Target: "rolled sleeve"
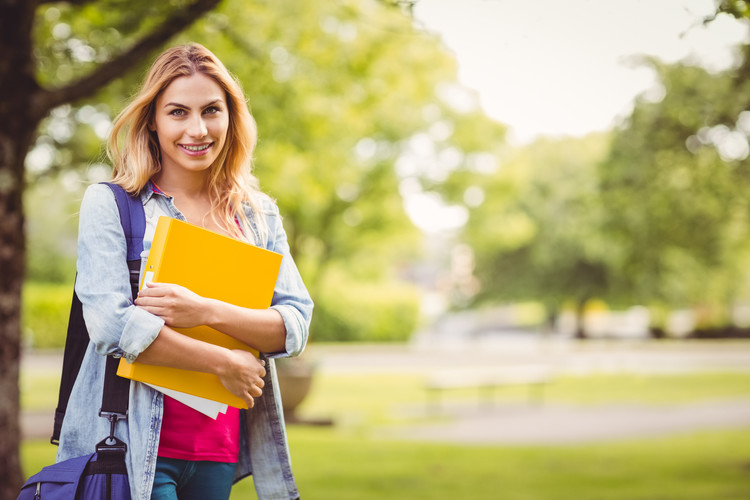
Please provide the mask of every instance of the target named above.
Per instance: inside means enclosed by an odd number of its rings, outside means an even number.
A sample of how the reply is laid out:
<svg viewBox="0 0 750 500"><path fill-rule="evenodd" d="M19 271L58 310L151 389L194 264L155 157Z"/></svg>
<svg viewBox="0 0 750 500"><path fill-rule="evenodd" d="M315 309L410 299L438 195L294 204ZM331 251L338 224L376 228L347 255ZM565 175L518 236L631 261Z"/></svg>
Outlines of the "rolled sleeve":
<svg viewBox="0 0 750 500"><path fill-rule="evenodd" d="M286 329L285 352L281 353L274 353L271 357L298 356L304 351L309 335L309 329L313 308L313 302L290 253L287 237L276 205L269 203L264 212L269 229L268 249L282 254L282 260L279 274L273 296L271 308L277 310L282 317Z"/></svg>
<svg viewBox="0 0 750 500"><path fill-rule="evenodd" d="M276 310L280 313L286 329L285 354L289 356L297 356L301 354L305 347L308 338L309 324L297 308L284 304L271 305L271 308Z"/></svg>
<svg viewBox="0 0 750 500"><path fill-rule="evenodd" d="M156 337L164 324L163 320L135 306L132 301L126 255L126 243L114 195L109 187L97 184L89 187L84 195L80 210L76 292L82 304L84 317L90 337L99 354L121 356L132 362Z"/></svg>

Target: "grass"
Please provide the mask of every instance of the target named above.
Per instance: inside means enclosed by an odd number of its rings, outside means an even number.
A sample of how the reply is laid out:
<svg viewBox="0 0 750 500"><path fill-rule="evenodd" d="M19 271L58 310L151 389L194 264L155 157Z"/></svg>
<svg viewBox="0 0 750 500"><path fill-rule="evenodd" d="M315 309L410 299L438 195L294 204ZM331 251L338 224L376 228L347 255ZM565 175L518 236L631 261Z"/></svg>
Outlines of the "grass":
<svg viewBox="0 0 750 500"><path fill-rule="evenodd" d="M499 446L477 447L386 441L342 435L333 429L290 428L293 461L301 493L305 499L447 499L502 498L506 500L598 500L743 499L750 498L750 431L704 433L669 438L610 444L562 447L513 447ZM232 499L245 498L252 485L240 482L236 487Z"/></svg>
<svg viewBox="0 0 750 500"><path fill-rule="evenodd" d="M291 427L289 431L293 463L299 488L305 500L372 500L385 498L419 500L498 498L510 500L747 500L750 496L750 430L699 433L666 438L581 446L529 447L487 446L477 447L380 440L341 432L335 428ZM44 440L25 442L22 449L22 460L25 470L36 470L53 461L55 448ZM252 480L243 480L234 487L231 499L255 498Z"/></svg>
<svg viewBox="0 0 750 500"><path fill-rule="evenodd" d="M300 491L306 500L432 499L497 498L508 500L695 500L703 499L742 500L750 499L750 422L747 429L714 431L655 438L596 444L560 446L463 446L377 438L384 426L418 424L441 416L425 412L427 399L420 376L336 375L322 373L316 378L311 395L301 409L301 416L334 418L335 427L289 426L289 436L294 468ZM750 373L697 373L680 375L600 375L558 378L546 391L546 401L587 405L610 403L662 405L726 399L750 399ZM22 378L22 405L26 409L53 408L57 393L57 374L24 374ZM55 449L44 440L23 442L22 455L24 470L32 472L53 461ZM445 393L445 400L457 404L477 404L477 391L458 390ZM494 397L504 402L526 399L524 388L497 390ZM236 484L231 499L255 498L251 479Z"/></svg>

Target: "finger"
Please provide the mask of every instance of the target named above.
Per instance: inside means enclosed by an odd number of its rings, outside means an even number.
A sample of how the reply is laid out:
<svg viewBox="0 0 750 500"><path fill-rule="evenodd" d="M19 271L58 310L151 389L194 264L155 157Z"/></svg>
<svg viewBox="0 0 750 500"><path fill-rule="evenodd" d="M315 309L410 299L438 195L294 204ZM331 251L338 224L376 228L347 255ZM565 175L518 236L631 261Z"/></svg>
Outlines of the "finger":
<svg viewBox="0 0 750 500"><path fill-rule="evenodd" d="M139 295L134 301L136 305L143 306L151 305L152 301L150 296L146 295L139 294Z"/></svg>
<svg viewBox="0 0 750 500"><path fill-rule="evenodd" d="M144 309L153 314L166 314L167 310L163 307L157 304L149 303L136 303L136 306L140 307Z"/></svg>
<svg viewBox="0 0 750 500"><path fill-rule="evenodd" d="M149 313L154 315L164 320L169 324L170 320L168 317L168 312L162 308L153 306L140 306L140 305L136 306L144 310Z"/></svg>
<svg viewBox="0 0 750 500"><path fill-rule="evenodd" d="M260 387L256 385L252 385L249 389L250 396L259 397L262 395L262 391Z"/></svg>
<svg viewBox="0 0 750 500"><path fill-rule="evenodd" d="M138 297L151 297L156 298L165 296L164 290L160 288L148 288L144 287L138 292Z"/></svg>
<svg viewBox="0 0 750 500"><path fill-rule="evenodd" d="M254 398L251 396L247 396L249 397L243 398L245 402L248 406L248 408L253 408L254 406Z"/></svg>

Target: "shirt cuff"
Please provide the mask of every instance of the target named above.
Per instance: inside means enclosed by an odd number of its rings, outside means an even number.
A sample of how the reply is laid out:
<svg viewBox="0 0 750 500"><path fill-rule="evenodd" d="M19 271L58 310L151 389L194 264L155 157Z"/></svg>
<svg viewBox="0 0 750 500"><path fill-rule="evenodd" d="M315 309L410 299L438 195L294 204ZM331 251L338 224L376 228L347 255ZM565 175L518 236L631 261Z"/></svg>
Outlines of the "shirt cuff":
<svg viewBox="0 0 750 500"><path fill-rule="evenodd" d="M268 357L273 358L285 357L289 356L292 357L300 355L304 349L306 342L306 333L308 330L300 314L293 306L278 304L270 307L279 312L283 320L286 329L285 352L269 354Z"/></svg>
<svg viewBox="0 0 750 500"><path fill-rule="evenodd" d="M130 363L134 362L139 354L149 346L156 338L164 325L164 320L144 310L137 307L133 307L133 311L124 328L120 341L119 346L122 352L122 356Z"/></svg>

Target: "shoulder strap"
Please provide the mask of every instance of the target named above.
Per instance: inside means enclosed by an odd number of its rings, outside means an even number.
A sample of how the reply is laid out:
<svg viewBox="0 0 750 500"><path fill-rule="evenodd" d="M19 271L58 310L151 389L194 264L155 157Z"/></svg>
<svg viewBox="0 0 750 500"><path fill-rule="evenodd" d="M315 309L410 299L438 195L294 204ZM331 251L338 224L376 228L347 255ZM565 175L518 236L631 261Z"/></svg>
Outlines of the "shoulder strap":
<svg viewBox="0 0 750 500"><path fill-rule="evenodd" d="M131 196L119 185L112 183L104 183L112 190L115 196L127 244L127 260L130 273L131 294L134 300L137 294L144 232L146 223L144 209L139 195ZM130 380L116 375L119 359L108 355L106 366L100 415L115 421L122 418L126 418L129 400Z"/></svg>
<svg viewBox="0 0 750 500"><path fill-rule="evenodd" d="M70 395L82 363L89 340L88 332L83 317L81 303L74 291L69 319L57 407L55 413L53 431L51 439L52 444L58 444L62 425ZM138 288L139 274L143 235L145 231L145 216L139 195L130 197L119 185L105 183L112 189L120 212L120 219L127 242L127 257L130 274L131 290L134 298ZM105 395L109 392L114 393L113 400L103 401L103 410L123 414L127 412L129 386L126 384L110 390L105 378ZM111 372L114 379L121 378L115 376L118 359L109 357L107 361L107 372Z"/></svg>
<svg viewBox="0 0 750 500"><path fill-rule="evenodd" d="M104 182L101 183L107 185L114 193L118 208L121 222L127 243L127 255L126 259L129 261L140 260L143 247L143 240L146 224L143 206L139 195L130 196L119 184Z"/></svg>

